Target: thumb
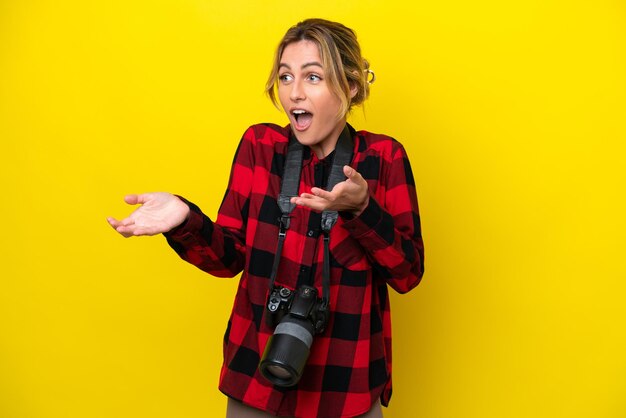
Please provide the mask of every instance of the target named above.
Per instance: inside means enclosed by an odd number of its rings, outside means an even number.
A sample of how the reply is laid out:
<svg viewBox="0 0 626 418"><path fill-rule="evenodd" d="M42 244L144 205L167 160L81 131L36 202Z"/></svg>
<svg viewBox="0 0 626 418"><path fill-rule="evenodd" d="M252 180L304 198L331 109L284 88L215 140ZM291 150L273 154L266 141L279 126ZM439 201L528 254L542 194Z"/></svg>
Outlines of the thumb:
<svg viewBox="0 0 626 418"><path fill-rule="evenodd" d="M343 168L344 173L348 179L349 179L354 182L359 183L363 181L363 178L357 170L347 165L346 164Z"/></svg>
<svg viewBox="0 0 626 418"><path fill-rule="evenodd" d="M142 204L146 203L147 199L147 195L145 194L139 194L141 195L133 194L129 194L124 197L125 202L130 205Z"/></svg>

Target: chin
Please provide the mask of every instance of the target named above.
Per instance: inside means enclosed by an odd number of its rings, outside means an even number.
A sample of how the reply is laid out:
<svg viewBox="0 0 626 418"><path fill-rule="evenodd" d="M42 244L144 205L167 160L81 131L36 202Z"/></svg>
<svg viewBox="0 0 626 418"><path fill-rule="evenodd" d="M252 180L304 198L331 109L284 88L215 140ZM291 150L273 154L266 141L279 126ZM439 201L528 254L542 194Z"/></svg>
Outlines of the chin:
<svg viewBox="0 0 626 418"><path fill-rule="evenodd" d="M312 139L312 135L307 131L308 132L300 132L293 130L295 136L298 141L299 142L304 145L311 146L311 145L315 145L316 141Z"/></svg>

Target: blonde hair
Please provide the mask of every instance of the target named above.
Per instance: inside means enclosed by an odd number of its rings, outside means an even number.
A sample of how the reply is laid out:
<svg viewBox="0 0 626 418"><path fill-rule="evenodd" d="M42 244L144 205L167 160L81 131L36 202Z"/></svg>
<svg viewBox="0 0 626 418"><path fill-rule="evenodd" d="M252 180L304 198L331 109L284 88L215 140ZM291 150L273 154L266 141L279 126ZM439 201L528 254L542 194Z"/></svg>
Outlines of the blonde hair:
<svg viewBox="0 0 626 418"><path fill-rule="evenodd" d="M345 116L353 106L361 104L369 95L369 84L374 81L373 74L369 69L369 63L361 55L361 50L354 31L339 23L321 19L307 19L290 28L280 42L276 50L272 69L265 88L266 92L276 107L279 107L276 93L280 61L284 50L288 44L305 40L314 42L318 47L325 75L330 91L336 95L341 101L341 107L339 117ZM352 99L350 90L353 85L358 89L356 94ZM370 74L372 74L372 79L368 80Z"/></svg>

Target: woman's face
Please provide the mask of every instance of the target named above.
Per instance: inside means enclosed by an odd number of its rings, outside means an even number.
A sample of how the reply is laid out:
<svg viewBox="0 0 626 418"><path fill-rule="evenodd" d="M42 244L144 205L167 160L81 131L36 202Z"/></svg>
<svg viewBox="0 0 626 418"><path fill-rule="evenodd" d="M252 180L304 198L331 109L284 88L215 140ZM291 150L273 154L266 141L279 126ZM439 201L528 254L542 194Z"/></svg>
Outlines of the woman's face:
<svg viewBox="0 0 626 418"><path fill-rule="evenodd" d="M279 79L278 92L280 102L289 119L293 132L299 142L310 147L320 159L333 152L339 136L345 125L346 121L345 115L338 116L341 108L341 101L336 95L332 93L327 84L319 53L318 46L313 42L305 40L286 45L281 57L278 75Z"/></svg>

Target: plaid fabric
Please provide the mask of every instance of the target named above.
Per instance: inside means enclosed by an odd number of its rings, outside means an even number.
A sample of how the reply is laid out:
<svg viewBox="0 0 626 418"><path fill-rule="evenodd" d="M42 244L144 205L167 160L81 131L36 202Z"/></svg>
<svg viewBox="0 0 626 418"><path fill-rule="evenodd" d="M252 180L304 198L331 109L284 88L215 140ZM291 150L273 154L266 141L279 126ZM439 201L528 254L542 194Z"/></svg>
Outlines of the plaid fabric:
<svg viewBox="0 0 626 418"><path fill-rule="evenodd" d="M423 250L415 186L409 162L402 146L391 137L350 129L354 140L353 166L368 181L370 196L369 206L358 218L342 212L331 232L331 315L325 333L315 336L309 359L299 383L291 388L279 388L266 381L258 372L258 364L268 339L274 331L265 322L265 307L273 259L277 244L279 210L276 199L279 192L290 129L270 124L259 124L248 128L240 142L233 164L229 184L216 221L212 221L190 202L191 213L186 223L165 235L168 242L182 258L214 276L231 277L243 271L223 345L224 360L219 387L222 392L251 406L282 416L311 417L351 417L366 413L378 397L386 407L391 395L391 320L387 285L403 294L418 284L423 273ZM275 284L295 289L302 284L313 283L322 294L323 241L320 225L320 214L298 206L293 212ZM300 194L324 183L334 154L320 161L306 146L300 184Z"/></svg>

